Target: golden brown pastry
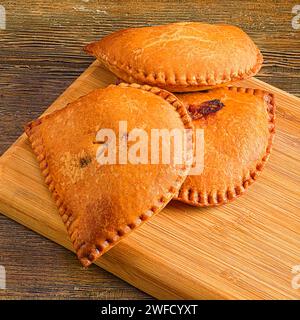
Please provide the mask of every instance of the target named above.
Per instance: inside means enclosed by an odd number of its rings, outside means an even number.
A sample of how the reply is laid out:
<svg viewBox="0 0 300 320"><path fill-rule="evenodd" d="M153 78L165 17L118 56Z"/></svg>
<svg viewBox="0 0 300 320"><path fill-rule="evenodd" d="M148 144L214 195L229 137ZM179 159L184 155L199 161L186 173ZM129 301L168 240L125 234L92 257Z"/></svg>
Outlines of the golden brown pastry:
<svg viewBox="0 0 300 320"><path fill-rule="evenodd" d="M103 38L99 41L90 44L85 47L85 51L94 56L103 63L106 67L120 78L129 83L143 83L155 86L174 92L198 91L227 84L234 81L248 78L255 75L260 69L263 61L260 51L247 34L237 27L228 25L214 25L195 22L186 22L152 27L134 28L118 31Z"/></svg>
<svg viewBox="0 0 300 320"><path fill-rule="evenodd" d="M234 199L243 194L249 185L253 183L261 172L270 154L275 128L275 108L273 95L260 90L231 87L224 87L202 92L176 95L183 102L193 120L194 129L204 129L204 168L201 174L188 176L175 199L197 206L211 206L223 204Z"/></svg>
<svg viewBox="0 0 300 320"><path fill-rule="evenodd" d="M161 129L179 129L192 128L191 121L182 103L173 95L160 89L147 86L120 84L119 86L111 85L104 89L98 89L82 97L60 110L36 120L27 125L26 131L39 163L47 185L52 193L63 221L67 229L78 256L83 265L87 266L113 246L126 235L164 207L179 189L187 174L189 169L188 163L175 165L171 164L120 164L118 159L115 164L102 165L96 160L96 156L103 141L98 141L97 132L103 128L111 128L116 134L118 140L119 129L119 121L127 121L128 132L135 128L141 128L149 134L152 128ZM129 139L126 134L119 139ZM193 152L189 150L191 158ZM117 141L116 147L120 147Z"/></svg>

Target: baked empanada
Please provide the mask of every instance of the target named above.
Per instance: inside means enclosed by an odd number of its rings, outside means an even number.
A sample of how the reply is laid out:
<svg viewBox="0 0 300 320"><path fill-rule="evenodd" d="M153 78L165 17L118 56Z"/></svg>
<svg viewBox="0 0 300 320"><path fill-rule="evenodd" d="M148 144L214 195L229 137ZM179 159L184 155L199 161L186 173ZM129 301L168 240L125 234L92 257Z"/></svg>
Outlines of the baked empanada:
<svg viewBox="0 0 300 320"><path fill-rule="evenodd" d="M174 23L168 25L120 30L105 37L99 41L90 44L85 47L85 51L94 56L104 64L107 68L124 81L131 83L135 82L157 86L172 92L180 92L204 90L212 87L224 85L234 81L248 78L255 75L260 69L263 59L259 50L247 34L237 27L228 25L216 25L192 22Z"/></svg>
<svg viewBox="0 0 300 320"><path fill-rule="evenodd" d="M61 109L32 122L26 126L26 132L39 162L46 183L52 193L60 214L69 234L82 265L87 266L109 249L127 234L163 208L178 191L187 174L190 167L189 163L175 164L128 163L122 164L119 159L114 163L102 164L97 161L97 156L101 155L102 145L112 143L112 140L99 140L98 133L101 129L113 130L117 135L116 148L120 148L121 141L129 139L127 133L121 135L119 127L121 121L126 121L128 133L135 129L140 129L149 134L152 129L192 129L191 120L181 102L173 95L160 89L147 86L120 84L119 86L111 85L104 89L98 89L92 92ZM193 153L192 146L184 151L192 158Z"/></svg>
<svg viewBox="0 0 300 320"><path fill-rule="evenodd" d="M249 185L253 183L261 172L269 157L275 130L275 107L273 95L260 90L231 87L224 87L202 92L176 95L184 104L193 120L194 129L204 129L204 156L203 171L198 175L189 175L183 184L175 199L197 206L211 206L223 204L234 199L243 194Z"/></svg>

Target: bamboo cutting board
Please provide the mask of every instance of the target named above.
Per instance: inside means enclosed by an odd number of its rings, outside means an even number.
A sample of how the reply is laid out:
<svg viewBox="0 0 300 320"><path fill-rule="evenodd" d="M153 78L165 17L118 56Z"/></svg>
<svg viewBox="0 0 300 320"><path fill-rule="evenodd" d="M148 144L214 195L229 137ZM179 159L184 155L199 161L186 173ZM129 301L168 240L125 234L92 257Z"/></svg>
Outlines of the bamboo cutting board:
<svg viewBox="0 0 300 320"><path fill-rule="evenodd" d="M95 263L156 298L223 299L300 299L300 288L297 289L297 274L292 272L292 268L300 263L300 99L255 79L238 83L244 86L258 87L275 93L277 104L277 131L274 147L270 160L258 181L248 190L247 194L230 204L215 208L203 209L195 208L174 201L150 221L121 242ZM26 137L22 135L0 159L0 212L67 248L72 250L72 246L49 192L45 185L36 160ZM61 108L71 101L95 88L116 82L114 76L95 62L58 98L46 112Z"/></svg>

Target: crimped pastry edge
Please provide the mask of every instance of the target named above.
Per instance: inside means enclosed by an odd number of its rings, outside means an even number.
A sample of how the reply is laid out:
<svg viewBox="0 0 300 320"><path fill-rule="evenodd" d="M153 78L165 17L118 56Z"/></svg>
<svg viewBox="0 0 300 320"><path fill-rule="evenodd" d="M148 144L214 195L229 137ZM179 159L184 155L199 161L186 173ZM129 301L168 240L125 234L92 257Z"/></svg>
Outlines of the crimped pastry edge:
<svg viewBox="0 0 300 320"><path fill-rule="evenodd" d="M263 57L259 49L257 47L257 55L256 64L247 68L246 70L231 70L229 74L223 74L219 77L216 77L216 72L208 74L202 79L198 79L192 80L188 79L187 75L178 78L176 74L168 75L164 73L160 73L159 80L157 75L153 72L151 73L147 73L141 69L137 70L130 65L126 63L119 65L117 60L110 61L109 57L103 53L98 57L96 57L102 64L124 81L132 83L133 82L148 84L148 85L160 87L171 92L184 92L205 90L215 86L223 86L228 85L233 82L243 80L255 76L262 66L263 61ZM93 43L84 46L84 51L89 54L94 56L93 50L91 48Z"/></svg>
<svg viewBox="0 0 300 320"><path fill-rule="evenodd" d="M177 178L165 194L160 195L156 202L155 201L151 208L137 217L135 224L129 224L125 226L123 230L116 230L115 236L111 239L107 239L99 245L82 242L79 246L75 246L76 235L74 238L77 228L71 228L76 220L71 210L67 206L62 197L58 193L52 176L49 169L46 155L46 151L43 142L42 137L35 133L32 133L32 129L42 123L44 119L52 115L48 114L40 118L29 123L25 127L25 131L31 144L33 151L37 158L41 172L50 191L63 221L78 257L83 266L87 267L121 240L128 234L151 218L155 214L162 210L165 205L172 199L184 181L190 169L190 165L186 165L178 171ZM135 88L150 92L159 96L171 104L178 113L186 129L193 129L192 122L184 106L179 99L172 94L162 89L145 85L121 83L117 86ZM86 245L89 247L88 253L80 256L80 249ZM61 109L53 112L59 112L64 109ZM192 142L194 146L194 135Z"/></svg>
<svg viewBox="0 0 300 320"><path fill-rule="evenodd" d="M272 93L259 89L237 87L231 86L233 87L226 87L227 90L256 95L267 95L271 98L267 103L267 109L269 117L269 138L265 153L260 160L256 162L255 170L251 171L249 170L244 176L242 185L231 185L227 187L225 191L221 190L212 190L209 192L201 192L201 190L196 190L192 188L181 188L178 193L173 199L186 203L193 206L202 207L207 207L223 205L234 200L245 193L248 188L257 178L261 173L265 166L265 165L269 158L272 148L275 132L275 114L276 108L274 96Z"/></svg>

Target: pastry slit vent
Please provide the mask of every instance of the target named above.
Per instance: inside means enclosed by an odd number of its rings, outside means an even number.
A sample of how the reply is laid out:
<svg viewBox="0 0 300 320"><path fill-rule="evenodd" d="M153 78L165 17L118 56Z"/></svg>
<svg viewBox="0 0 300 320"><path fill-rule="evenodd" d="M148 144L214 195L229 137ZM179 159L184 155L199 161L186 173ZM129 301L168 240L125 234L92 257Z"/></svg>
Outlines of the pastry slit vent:
<svg viewBox="0 0 300 320"><path fill-rule="evenodd" d="M92 160L90 156L84 156L86 157L81 157L79 161L81 169L82 168L83 168L87 166L91 163Z"/></svg>
<svg viewBox="0 0 300 320"><path fill-rule="evenodd" d="M192 119L195 120L200 119L206 117L211 114L215 113L220 110L225 106L219 99L214 99L212 100L206 101L199 104L190 104L188 107L188 111Z"/></svg>

